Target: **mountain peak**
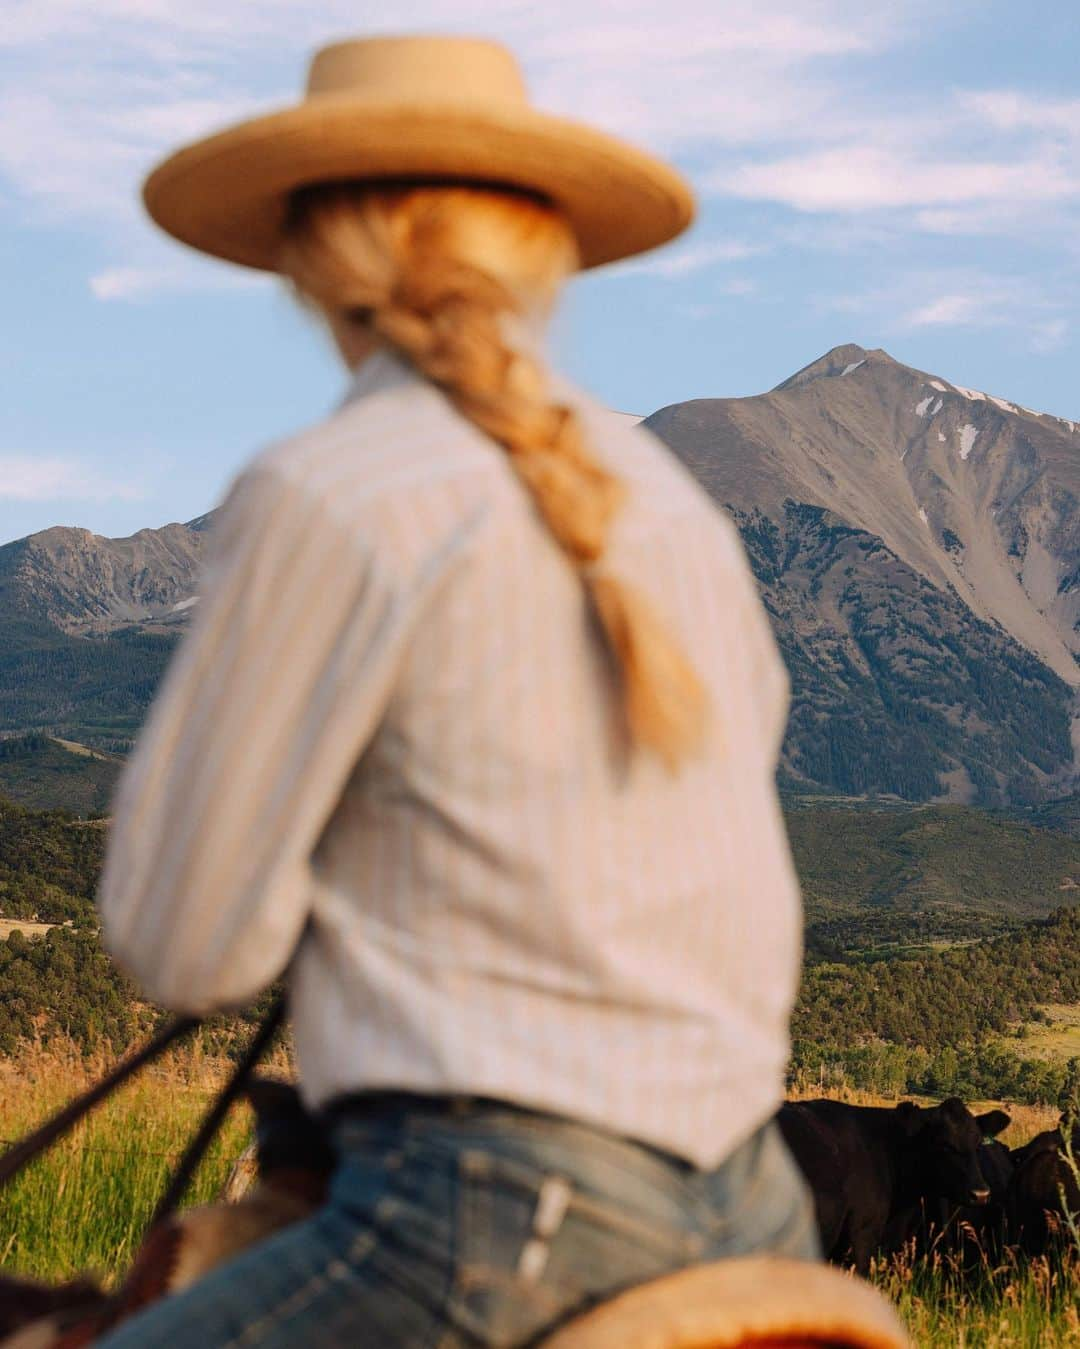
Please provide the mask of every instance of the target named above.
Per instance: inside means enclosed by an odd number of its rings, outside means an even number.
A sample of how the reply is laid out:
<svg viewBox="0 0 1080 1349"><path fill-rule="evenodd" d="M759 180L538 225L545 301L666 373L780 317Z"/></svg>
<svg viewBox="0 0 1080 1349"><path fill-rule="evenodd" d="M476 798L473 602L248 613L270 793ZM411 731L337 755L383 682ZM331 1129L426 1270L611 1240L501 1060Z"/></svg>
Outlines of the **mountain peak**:
<svg viewBox="0 0 1080 1349"><path fill-rule="evenodd" d="M869 361L897 364L891 356L881 348L865 349L853 342L835 347L776 386L773 392L798 388L823 378L840 377L854 373Z"/></svg>

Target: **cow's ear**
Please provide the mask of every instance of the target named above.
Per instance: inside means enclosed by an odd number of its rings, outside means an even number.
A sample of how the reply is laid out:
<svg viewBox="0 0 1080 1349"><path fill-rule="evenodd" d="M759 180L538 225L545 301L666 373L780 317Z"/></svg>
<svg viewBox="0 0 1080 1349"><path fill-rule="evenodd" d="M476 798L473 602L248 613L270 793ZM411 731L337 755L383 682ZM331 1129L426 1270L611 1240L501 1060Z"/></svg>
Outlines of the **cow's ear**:
<svg viewBox="0 0 1080 1349"><path fill-rule="evenodd" d="M923 1123L921 1107L911 1102L902 1102L895 1109L896 1118L903 1132L908 1136L912 1136L918 1132Z"/></svg>
<svg viewBox="0 0 1080 1349"><path fill-rule="evenodd" d="M960 1121L968 1118L970 1113L965 1103L958 1096L944 1099L938 1108L943 1116L949 1119Z"/></svg>
<svg viewBox="0 0 1080 1349"><path fill-rule="evenodd" d="M1011 1117L1005 1112L1001 1110L993 1110L976 1117L976 1122L984 1138L993 1138L1005 1130L1011 1122Z"/></svg>

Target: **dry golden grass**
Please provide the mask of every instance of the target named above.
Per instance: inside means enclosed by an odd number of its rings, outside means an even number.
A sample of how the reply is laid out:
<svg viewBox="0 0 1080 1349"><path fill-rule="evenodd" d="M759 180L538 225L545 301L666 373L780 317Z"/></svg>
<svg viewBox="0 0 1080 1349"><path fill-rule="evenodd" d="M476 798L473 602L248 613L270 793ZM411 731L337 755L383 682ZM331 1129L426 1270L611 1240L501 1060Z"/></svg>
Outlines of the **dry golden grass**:
<svg viewBox="0 0 1080 1349"><path fill-rule="evenodd" d="M197 1045L174 1050L107 1101L0 1192L0 1263L6 1273L23 1273L54 1281L89 1269L111 1281L126 1268L175 1165L232 1065L229 1061L207 1055ZM106 1056L86 1061L72 1044L31 1045L18 1059L0 1060L0 1140L16 1141L102 1076L111 1065ZM238 1104L209 1151L192 1188L191 1201L204 1202L218 1194L234 1162L250 1138L250 1110ZM279 1049L265 1070L286 1077L290 1069L287 1053Z"/></svg>
<svg viewBox="0 0 1080 1349"><path fill-rule="evenodd" d="M1025 1026L1023 1038L1013 1045L1023 1056L1062 1062L1080 1055L1080 1004L1050 1004L1043 1007L1043 1011L1050 1019L1049 1024L1030 1023Z"/></svg>
<svg viewBox="0 0 1080 1349"><path fill-rule="evenodd" d="M1004 1109L1011 1119L1010 1127L1000 1135L1001 1141L1011 1148L1019 1147L1041 1132L1057 1127L1060 1111L1056 1106L1019 1104L1000 1100L968 1101L970 1109L977 1114L994 1109ZM829 1087L816 1091L808 1087L793 1088L788 1097L793 1100L818 1098L822 1097L859 1105L893 1107L904 1099L924 1105L936 1104L938 1098L922 1097L911 1094L899 1097L887 1097L862 1089L843 1087Z"/></svg>

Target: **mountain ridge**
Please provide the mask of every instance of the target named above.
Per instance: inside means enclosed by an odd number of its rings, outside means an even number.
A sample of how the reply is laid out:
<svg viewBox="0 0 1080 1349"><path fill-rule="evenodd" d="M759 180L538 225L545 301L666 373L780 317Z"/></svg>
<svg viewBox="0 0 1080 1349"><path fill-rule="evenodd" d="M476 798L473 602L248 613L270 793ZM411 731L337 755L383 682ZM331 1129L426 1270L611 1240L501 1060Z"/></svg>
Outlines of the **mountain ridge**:
<svg viewBox="0 0 1080 1349"><path fill-rule="evenodd" d="M782 778L790 789L1025 806L1064 793L1074 786L1080 676L1080 424L1031 410L902 364L882 349L843 343L763 393L740 399L693 399L659 409L644 419L737 522L793 679L793 705ZM0 733L35 728L110 746L134 727L167 654L195 604L209 514L112 541L83 530L51 529L0 548L0 632L20 633L13 667L21 698L0 700ZM75 661L95 712L84 718L78 698L35 698L35 670ZM125 698L110 704L104 671L131 666Z"/></svg>
<svg viewBox="0 0 1080 1349"><path fill-rule="evenodd" d="M938 584L952 586L979 617L997 622L1071 685L1080 685L1080 534L1072 524L1080 497L1080 424L1031 411L900 364L884 351L847 344L826 354L767 393L747 399L694 400L659 409L644 421L690 465L716 499L745 509L756 506L775 517L786 498L821 507L883 539L892 552ZM1058 503L1041 483L1049 460L1057 479ZM1064 577L1057 575L1053 554L1062 552L1066 536ZM716 455L715 448L733 442L740 455Z"/></svg>

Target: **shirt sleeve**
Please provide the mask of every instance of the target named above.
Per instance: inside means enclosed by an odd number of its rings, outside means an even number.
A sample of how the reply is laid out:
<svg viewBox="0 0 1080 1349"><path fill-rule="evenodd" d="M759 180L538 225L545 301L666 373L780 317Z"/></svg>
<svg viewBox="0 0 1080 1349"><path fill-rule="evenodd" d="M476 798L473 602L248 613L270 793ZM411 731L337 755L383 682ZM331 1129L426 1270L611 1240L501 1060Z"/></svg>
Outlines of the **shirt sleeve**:
<svg viewBox="0 0 1080 1349"><path fill-rule="evenodd" d="M98 901L106 946L152 998L179 1011L198 1013L247 1001L283 971L304 928L312 900L310 857L347 780L386 708L405 626L401 587L343 511L338 518L310 492L269 466L257 466L238 479L218 517L195 619L176 653L119 785Z"/></svg>

